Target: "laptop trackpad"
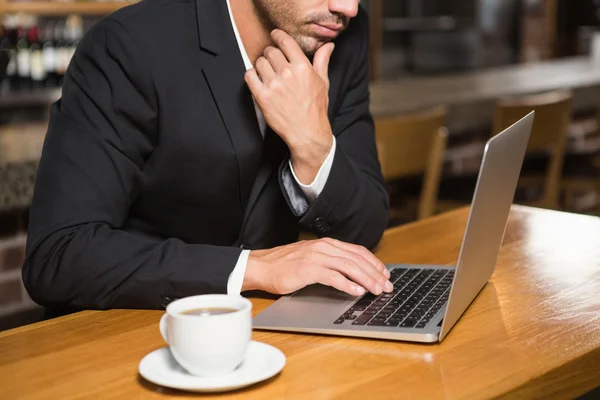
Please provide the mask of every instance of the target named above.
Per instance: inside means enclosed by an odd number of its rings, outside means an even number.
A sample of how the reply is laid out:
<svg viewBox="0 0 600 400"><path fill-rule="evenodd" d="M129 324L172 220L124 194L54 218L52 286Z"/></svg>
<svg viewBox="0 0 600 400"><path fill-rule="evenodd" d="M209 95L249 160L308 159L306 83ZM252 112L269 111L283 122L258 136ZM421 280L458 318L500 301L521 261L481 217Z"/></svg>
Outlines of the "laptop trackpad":
<svg viewBox="0 0 600 400"><path fill-rule="evenodd" d="M328 303L346 303L357 298L355 297L328 286L320 285L317 284L309 286L297 292L290 297L295 301L308 302L323 303L324 301Z"/></svg>
<svg viewBox="0 0 600 400"><path fill-rule="evenodd" d="M321 327L324 325L331 325L356 299L356 297L346 294L328 286L320 285L312 285L301 290L290 296L281 298L254 318L255 327L262 326L312 327Z"/></svg>

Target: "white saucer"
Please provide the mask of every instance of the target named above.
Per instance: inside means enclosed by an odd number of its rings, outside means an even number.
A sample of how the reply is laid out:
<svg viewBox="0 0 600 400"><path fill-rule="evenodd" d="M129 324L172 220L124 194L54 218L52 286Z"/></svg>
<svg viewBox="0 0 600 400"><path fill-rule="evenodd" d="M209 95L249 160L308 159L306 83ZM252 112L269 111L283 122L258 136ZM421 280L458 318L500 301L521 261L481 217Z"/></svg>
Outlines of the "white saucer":
<svg viewBox="0 0 600 400"><path fill-rule="evenodd" d="M215 377L200 377L191 375L178 364L171 354L169 347L165 347L152 352L144 357L139 364L139 373L147 380L161 386L188 391L201 392L217 392L233 390L248 386L273 377L282 370L286 362L286 357L280 350L267 344L251 341L247 351L246 358L236 370L227 375Z"/></svg>

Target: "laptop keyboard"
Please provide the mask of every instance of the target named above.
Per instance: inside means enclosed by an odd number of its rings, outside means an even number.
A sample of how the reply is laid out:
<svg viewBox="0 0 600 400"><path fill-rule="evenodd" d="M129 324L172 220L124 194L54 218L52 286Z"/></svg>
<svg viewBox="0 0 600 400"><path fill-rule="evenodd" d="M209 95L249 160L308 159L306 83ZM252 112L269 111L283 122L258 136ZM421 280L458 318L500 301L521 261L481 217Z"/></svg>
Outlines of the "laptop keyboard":
<svg viewBox="0 0 600 400"><path fill-rule="evenodd" d="M450 269L445 270L396 268L392 270L390 280L394 286L394 291L390 293L383 293L378 296L368 293L363 296L336 320L333 324L341 324L351 319L353 325L383 326L388 327L417 328L424 328L448 300L450 289L454 275L454 270Z"/></svg>

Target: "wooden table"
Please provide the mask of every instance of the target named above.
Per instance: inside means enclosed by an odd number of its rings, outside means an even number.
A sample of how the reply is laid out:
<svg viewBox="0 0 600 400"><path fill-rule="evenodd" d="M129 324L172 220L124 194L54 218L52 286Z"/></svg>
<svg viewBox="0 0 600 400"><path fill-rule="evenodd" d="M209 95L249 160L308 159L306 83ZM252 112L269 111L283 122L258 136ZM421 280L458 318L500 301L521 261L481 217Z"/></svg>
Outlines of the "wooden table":
<svg viewBox="0 0 600 400"><path fill-rule="evenodd" d="M442 344L426 345L384 341L254 331L254 339L279 347L287 357L287 364L281 374L264 383L227 395L247 399L301 399L354 398L373 399L537 398L572 398L600 385L600 219L514 206L497 268L492 279ZM12 399L129 398L159 399L183 397L189 394L159 387L145 381L137 373L138 364L144 355L165 345L157 331L161 311L88 311L0 333L0 398ZM387 232L376 254L385 262L452 264L456 260L468 212L463 209ZM272 300L253 299L256 312L264 309Z"/></svg>
<svg viewBox="0 0 600 400"><path fill-rule="evenodd" d="M568 89L573 91L573 113L588 112L596 109L600 103L600 63L586 56L579 56L527 64L521 64L482 69L466 73L447 74L427 77L412 77L391 81L383 81L371 84L371 112L376 117L391 115L442 105L448 106L447 126L451 135L489 129L492 124L495 108L495 103L499 98L526 95L555 90Z"/></svg>

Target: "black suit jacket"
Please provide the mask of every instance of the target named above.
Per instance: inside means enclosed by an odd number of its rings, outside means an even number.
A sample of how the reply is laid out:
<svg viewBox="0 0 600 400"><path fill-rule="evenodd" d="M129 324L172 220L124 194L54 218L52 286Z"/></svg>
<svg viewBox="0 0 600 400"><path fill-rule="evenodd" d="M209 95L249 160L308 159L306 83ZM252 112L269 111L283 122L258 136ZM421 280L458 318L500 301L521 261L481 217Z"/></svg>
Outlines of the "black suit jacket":
<svg viewBox="0 0 600 400"><path fill-rule="evenodd" d="M269 248L295 241L300 228L369 247L376 246L386 225L388 201L377 158L372 117L369 112L367 18L363 9L337 41L330 65L330 120L338 145L326 188L303 215L294 215L280 178L288 160L288 148L271 130L265 143L259 129L250 93L244 81L244 66L232 29L225 0L148 0L118 11L95 25L81 41L66 76L61 100L51 106L51 118L38 173L31 213L23 276L27 290L36 302L52 307L101 308L161 308L174 298L205 293L225 293L228 278L243 248Z"/></svg>

